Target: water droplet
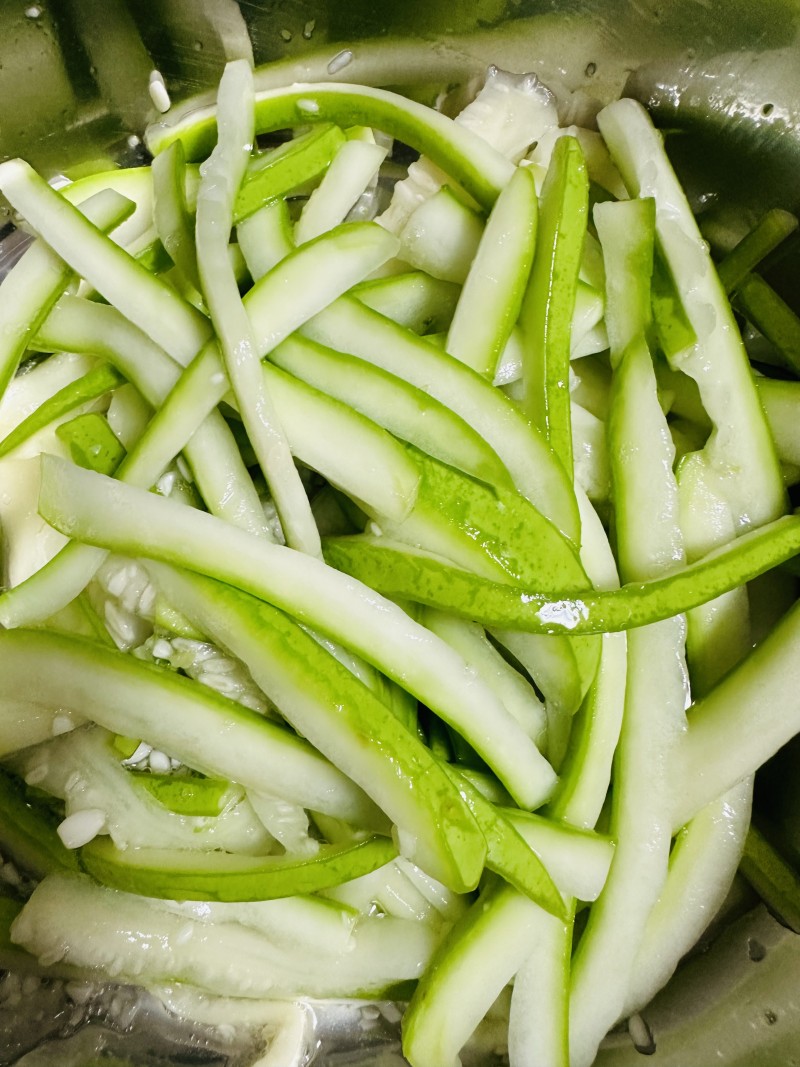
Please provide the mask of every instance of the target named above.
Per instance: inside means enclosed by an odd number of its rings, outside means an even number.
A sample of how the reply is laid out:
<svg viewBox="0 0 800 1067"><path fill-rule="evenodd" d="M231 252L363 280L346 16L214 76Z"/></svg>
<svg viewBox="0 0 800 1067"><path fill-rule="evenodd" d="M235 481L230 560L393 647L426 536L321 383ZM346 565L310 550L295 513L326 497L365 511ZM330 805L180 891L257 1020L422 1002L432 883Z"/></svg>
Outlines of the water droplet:
<svg viewBox="0 0 800 1067"><path fill-rule="evenodd" d="M154 70L150 73L149 82L149 93L153 104L157 110L163 113L167 111L171 106L171 102L163 76L159 70Z"/></svg>
<svg viewBox="0 0 800 1067"><path fill-rule="evenodd" d="M333 76L346 67L351 63L354 57L352 51L348 49L344 49L336 54L327 65L327 74Z"/></svg>
<svg viewBox="0 0 800 1067"><path fill-rule="evenodd" d="M751 937L748 941L748 954L751 961L756 962L762 961L766 956L767 952L766 948L761 942Z"/></svg>

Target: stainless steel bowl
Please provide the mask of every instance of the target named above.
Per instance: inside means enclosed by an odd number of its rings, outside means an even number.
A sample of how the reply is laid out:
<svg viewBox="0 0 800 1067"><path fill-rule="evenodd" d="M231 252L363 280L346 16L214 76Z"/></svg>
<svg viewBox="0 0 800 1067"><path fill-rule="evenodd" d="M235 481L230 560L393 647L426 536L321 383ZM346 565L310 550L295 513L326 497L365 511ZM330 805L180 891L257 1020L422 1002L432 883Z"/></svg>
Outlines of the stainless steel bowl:
<svg viewBox="0 0 800 1067"><path fill-rule="evenodd" d="M215 85L226 59L251 54L256 64L272 63L274 82L326 79L330 60L346 44L355 58L337 77L397 87L455 110L490 62L514 72L534 71L557 93L563 118L589 122L601 105L622 94L640 98L667 132L667 146L712 246L728 248L771 206L800 211L800 2L796 0L392 0L147 0L4 0L0 7L0 154L23 155L49 176L65 170L73 177L102 165L130 165L145 158L139 134L156 113L147 87L151 70L160 70L174 102ZM726 1065L784 1067L800 1064L800 939L775 921L738 881L722 916L713 923L703 943L646 1012L635 1041L625 1030L608 1037L597 1059L599 1067ZM253 1057L254 1029L244 1026L233 1046L220 1040L217 1027L177 1025L155 1001L127 988L77 992L62 983L40 985L22 977L19 1003L0 1003L0 1063L80 1065L104 1055L126 1063L245 1064ZM396 1010L341 1004L317 1005L314 1064L400 1064ZM800 311L800 239L789 246L769 278ZM491 1031L465 1062L485 1067L498 1061Z"/></svg>

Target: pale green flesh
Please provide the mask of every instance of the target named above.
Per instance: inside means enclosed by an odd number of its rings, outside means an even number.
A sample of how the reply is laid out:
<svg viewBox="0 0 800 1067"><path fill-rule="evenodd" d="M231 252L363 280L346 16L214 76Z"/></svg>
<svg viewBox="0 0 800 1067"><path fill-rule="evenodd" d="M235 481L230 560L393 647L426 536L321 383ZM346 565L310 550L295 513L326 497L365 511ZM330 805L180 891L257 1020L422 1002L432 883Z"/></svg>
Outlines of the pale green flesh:
<svg viewBox="0 0 800 1067"><path fill-rule="evenodd" d="M46 631L0 631L1 747L19 777L90 735L120 734L112 768L95 766L97 797L140 737L214 778L187 803L214 806L218 786L250 813L259 847L191 851L143 830L130 848L106 825L80 855L85 868L115 890L51 873L14 923L12 952L51 955L134 982L184 983L232 997L375 996L408 1000L403 1050L413 1067L456 1067L460 1048L487 1012L490 1027L513 982L508 1048L511 1067L588 1067L605 1030L646 1001L701 932L703 909L715 908L734 872L749 807L749 776L797 731L796 609L778 623L783 590L752 632L774 631L721 682L751 645L745 584L800 553L800 517L786 517L775 453L795 479L792 383L766 381L762 418L726 301L654 134L630 100L616 103L599 117L633 200L597 199L595 235L585 233L585 183L571 129L560 130L549 91L515 106L545 110L528 160L498 152L504 120L460 124L385 91L324 81L250 94L252 71L243 59L227 68L218 108L176 108L148 132L161 174L97 175L55 197L20 160L0 164L0 188L54 247L35 244L61 271L50 289L41 263L20 301L32 350L92 352L120 384L108 422L130 451L112 479L44 456L40 513L72 542L34 577L0 594L0 624L44 624ZM269 721L183 677L117 653L90 601L116 560L81 594L109 550L135 556L161 585L154 617L175 637L214 644L243 663L270 704ZM382 159L370 126L399 138L427 155L403 184L420 205L402 228L395 202L378 222L335 226ZM299 909L275 935L245 910L317 890L345 903L316 942ZM120 187L137 209L110 239L90 231L62 199ZM543 700L538 730L516 691L469 658L466 631ZM311 128L271 154L251 154L256 130ZM551 154L533 279L520 313L544 164ZM148 491L175 457L186 487L169 500ZM103 384L103 375L34 413L40 420ZM40 781L70 809L64 762ZM84 270L91 300L53 295ZM606 376L574 390L584 352ZM593 134L612 190L625 193L599 134ZM689 612L688 665L695 703L687 715L683 612ZM573 917L579 900L592 906L573 955ZM494 71L488 80L513 100L520 80ZM10 916L2 915L0 957L8 959ZM327 170L307 206L281 198L288 188L305 198ZM166 898L213 902L215 916ZM218 140L203 176L183 159L204 157ZM91 432L76 464L93 467ZM609 825L615 839L571 829ZM199 253L192 227L199 188ZM579 467L576 449L601 450Z"/></svg>
<svg viewBox="0 0 800 1067"><path fill-rule="evenodd" d="M363 921L346 944L277 944L270 937L234 921L217 924L199 921L167 903L101 887L84 878L51 877L41 882L23 915L14 923L12 938L38 956L50 955L57 944L64 963L92 971L114 969L117 976L136 983L185 983L222 996L253 998L256 1018L263 1020L263 999L276 997L292 999L301 996L337 997L359 993L368 996L387 995L398 981L417 978L440 937L429 925L387 918Z"/></svg>
<svg viewBox="0 0 800 1067"><path fill-rule="evenodd" d="M414 860L418 852L421 865L460 892L474 887L482 869L485 849L482 835L447 779L437 768L429 752L370 691L282 612L242 593L206 579L157 567L154 574L172 602L205 632L247 664L254 677L294 727L366 789L397 825L402 850L407 840Z"/></svg>
<svg viewBox="0 0 800 1067"><path fill-rule="evenodd" d="M501 883L487 889L464 917L453 928L434 956L409 1005L403 1020L403 1052L415 1067L456 1067L458 1053L491 1004L523 962L529 951L531 926L540 912L538 906L509 886Z"/></svg>
<svg viewBox="0 0 800 1067"><path fill-rule="evenodd" d="M528 955L515 976L510 1008L508 1041L510 1062L520 1064L545 1064L549 1067L569 1067L570 1060L569 1039L569 1012L568 991L573 935L573 919L563 922L544 912L531 916Z"/></svg>
<svg viewBox="0 0 800 1067"><path fill-rule="evenodd" d="M395 322L420 334L435 332L446 327L451 320L459 292L458 286L434 278L421 271L411 271L398 275L359 284L351 291L362 303Z"/></svg>
<svg viewBox="0 0 800 1067"><path fill-rule="evenodd" d="M364 360L334 351L299 335L293 335L270 353L270 361L331 396L347 403L394 434L438 459L493 485L511 485L510 476L496 454L467 423L443 404L402 379Z"/></svg>
<svg viewBox="0 0 800 1067"><path fill-rule="evenodd" d="M374 809L363 794L304 741L260 716L171 671L146 664L92 642L41 631L8 630L0 635L0 655L3 667L0 675L7 698L26 691L28 701L42 707L61 707L78 716L78 721L88 717L115 732L139 734L175 754L196 769L259 788L269 781L304 805L358 821ZM248 740L242 747L247 759L239 757L236 742L227 740L232 725Z"/></svg>
<svg viewBox="0 0 800 1067"><path fill-rule="evenodd" d="M56 251L37 240L24 254L4 282L0 304L0 326L2 333L0 344L0 397L4 394L33 335L61 294L72 276L71 267L59 257ZM130 215L133 207L130 201L112 191L103 191L96 194L79 209L73 209L84 224L88 225L81 212L96 226L102 229L110 229ZM57 205L60 201L58 194L54 194Z"/></svg>
<svg viewBox="0 0 800 1067"><path fill-rule="evenodd" d="M152 163L152 176L154 201L153 216L155 227L162 244L183 278L199 292L200 282L197 266L193 221L186 205L185 188L185 161L181 144L177 143Z"/></svg>
<svg viewBox="0 0 800 1067"><path fill-rule="evenodd" d="M485 226L482 217L467 206L447 188L443 187L419 205L413 212L399 233L401 244L400 255L403 260L433 278L445 283L465 283Z"/></svg>
<svg viewBox="0 0 800 1067"><path fill-rule="evenodd" d="M517 169L506 188L502 190L490 215L468 273L447 334L446 352L493 381L499 358L519 314L533 256L533 246L537 233L538 201L531 171Z"/></svg>
<svg viewBox="0 0 800 1067"><path fill-rule="evenodd" d="M413 459L398 441L368 418L361 415L345 404L329 397L270 364L264 363L262 372L276 408L284 425L291 453L308 466L322 474L329 483L342 490L370 514L396 522L404 519L412 508L417 495L420 473Z"/></svg>
<svg viewBox="0 0 800 1067"><path fill-rule="evenodd" d="M577 542L578 524L576 503L564 470L535 429L505 397L484 379L433 346L348 297L343 297L303 326L303 334L320 343L369 361L403 378L418 388L429 392L480 433L506 466L518 490L525 496L568 537Z"/></svg>
<svg viewBox="0 0 800 1067"><path fill-rule="evenodd" d="M53 471L39 504L53 522L66 523L72 535L87 540L113 541L120 551L176 563L231 583L290 612L295 617L350 647L414 694L465 735L484 756L523 806L534 807L544 800L554 785L555 776L528 736L490 690L476 679L461 658L398 608L381 598L382 625L375 627L376 594L317 561L230 528L213 517L64 464L51 457L43 457L44 470ZM84 509L85 525L78 522L73 503ZM72 479L82 478L80 489Z"/></svg>

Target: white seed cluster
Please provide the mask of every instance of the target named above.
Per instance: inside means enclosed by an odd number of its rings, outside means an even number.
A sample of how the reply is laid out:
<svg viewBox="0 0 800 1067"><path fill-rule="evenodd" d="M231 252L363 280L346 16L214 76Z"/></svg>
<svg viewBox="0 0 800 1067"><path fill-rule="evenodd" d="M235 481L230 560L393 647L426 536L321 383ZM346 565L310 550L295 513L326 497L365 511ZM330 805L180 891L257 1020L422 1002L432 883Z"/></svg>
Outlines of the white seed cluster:
<svg viewBox="0 0 800 1067"><path fill-rule="evenodd" d="M178 760L142 741L131 755L121 761L124 766L137 771L147 771L158 774L164 774L173 773L182 769L184 765Z"/></svg>
<svg viewBox="0 0 800 1067"><path fill-rule="evenodd" d="M264 713L269 710L268 702L251 678L245 667L237 660L230 657L210 642L165 634L155 634L134 652L140 658L157 660L169 664L174 670L182 670L190 677L253 710Z"/></svg>
<svg viewBox="0 0 800 1067"><path fill-rule="evenodd" d="M133 560L111 555L98 571L95 586L101 593L103 619L111 637L121 650L128 651L143 642L151 632L157 591L143 567Z"/></svg>

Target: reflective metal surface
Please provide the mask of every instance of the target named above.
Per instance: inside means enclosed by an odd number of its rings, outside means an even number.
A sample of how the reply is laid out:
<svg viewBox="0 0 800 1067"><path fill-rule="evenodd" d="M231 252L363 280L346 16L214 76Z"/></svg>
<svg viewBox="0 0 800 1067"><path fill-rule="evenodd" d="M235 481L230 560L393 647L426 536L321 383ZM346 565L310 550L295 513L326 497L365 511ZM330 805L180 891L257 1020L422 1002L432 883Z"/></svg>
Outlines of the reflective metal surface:
<svg viewBox="0 0 800 1067"><path fill-rule="evenodd" d="M0 0L0 156L24 155L46 173L78 174L107 165L126 165L142 158L141 131L157 115L147 87L150 70L159 69L174 101L214 86L226 59L251 54L256 64L273 63L274 82L327 78L328 63L345 43L354 53L353 62L337 77L400 87L431 103L445 93L445 105L455 109L489 62L516 72L533 70L557 93L563 120L588 122L605 101L628 94L645 102L668 134L667 145L712 244L727 248L771 205L800 212L800 3L783 0L479 0L262 0ZM601 1067L692 1067L713 1062L731 1067L789 1067L800 1062L799 940L744 897L735 906L746 914L727 928L708 951L697 956L644 1015L656 1051L638 1034L639 1052L628 1033L611 1036L598 1057ZM222 1035L218 1025L178 1025L152 1000L141 1001L130 989L89 991L79 985L21 980L4 1000L0 985L0 1063L53 1064L119 1063L237 1065L251 1061L260 1037L258 1027L243 1024ZM400 1064L396 1011L391 1008L321 1005L307 1051L316 1065ZM770 278L800 311L800 238L790 246ZM490 1025L468 1062L485 1067L498 1063L498 1035Z"/></svg>

